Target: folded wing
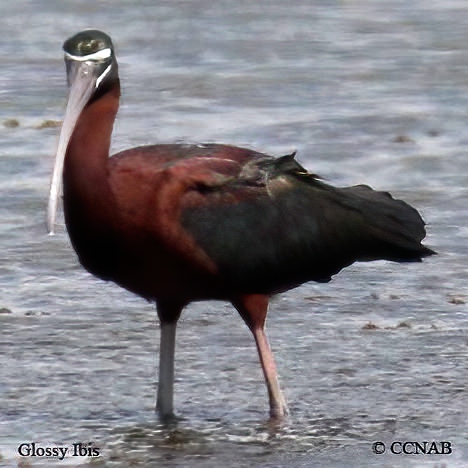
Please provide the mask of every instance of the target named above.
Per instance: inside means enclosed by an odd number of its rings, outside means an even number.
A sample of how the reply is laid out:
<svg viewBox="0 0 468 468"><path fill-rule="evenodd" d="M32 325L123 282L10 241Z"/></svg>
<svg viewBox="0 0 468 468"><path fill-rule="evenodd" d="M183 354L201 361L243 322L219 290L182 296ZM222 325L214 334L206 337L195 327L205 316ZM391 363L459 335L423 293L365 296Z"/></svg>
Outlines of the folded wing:
<svg viewBox="0 0 468 468"><path fill-rule="evenodd" d="M187 200L198 200L186 204L181 211L182 226L215 263L222 278L235 289L256 292L272 293L287 289L308 281L326 282L343 268L356 261L383 259L400 262L417 261L433 252L420 243L425 236L424 223L417 211L403 201L393 199L389 193L375 191L366 186L335 188L320 181L318 177L307 172L294 158L294 154L275 159L267 156L261 157L255 152L255 157L243 161L236 176L224 180L219 184L199 184L191 189L197 192L197 197L189 196Z"/></svg>

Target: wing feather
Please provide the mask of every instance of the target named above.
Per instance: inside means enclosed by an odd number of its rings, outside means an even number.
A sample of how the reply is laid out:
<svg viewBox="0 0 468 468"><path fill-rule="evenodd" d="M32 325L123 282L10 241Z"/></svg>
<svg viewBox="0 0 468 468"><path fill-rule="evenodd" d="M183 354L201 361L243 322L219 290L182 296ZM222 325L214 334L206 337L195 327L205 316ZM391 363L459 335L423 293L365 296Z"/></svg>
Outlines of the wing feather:
<svg viewBox="0 0 468 468"><path fill-rule="evenodd" d="M209 187L195 205L188 204L181 212L181 221L183 226L216 264L220 275L235 288L269 293L285 290L308 281L326 282L343 268L356 261L383 259L398 261L417 261L433 252L419 243L425 235L424 224L417 211L402 201L393 199L388 193L375 191L366 186L336 188L322 182L314 175L308 173L294 158L294 154L279 158L257 158L244 164L238 177L221 186ZM203 193L203 186L195 189Z"/></svg>

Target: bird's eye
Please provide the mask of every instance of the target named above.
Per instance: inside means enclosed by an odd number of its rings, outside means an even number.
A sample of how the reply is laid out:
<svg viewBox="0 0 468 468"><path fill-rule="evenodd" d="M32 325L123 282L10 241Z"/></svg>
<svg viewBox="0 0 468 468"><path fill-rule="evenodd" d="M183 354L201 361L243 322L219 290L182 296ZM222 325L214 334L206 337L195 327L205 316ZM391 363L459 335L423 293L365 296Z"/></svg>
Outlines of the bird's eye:
<svg viewBox="0 0 468 468"><path fill-rule="evenodd" d="M105 47L105 44L101 41L97 39L90 39L92 40L83 41L78 44L77 48L80 53L80 55L86 56L94 53Z"/></svg>

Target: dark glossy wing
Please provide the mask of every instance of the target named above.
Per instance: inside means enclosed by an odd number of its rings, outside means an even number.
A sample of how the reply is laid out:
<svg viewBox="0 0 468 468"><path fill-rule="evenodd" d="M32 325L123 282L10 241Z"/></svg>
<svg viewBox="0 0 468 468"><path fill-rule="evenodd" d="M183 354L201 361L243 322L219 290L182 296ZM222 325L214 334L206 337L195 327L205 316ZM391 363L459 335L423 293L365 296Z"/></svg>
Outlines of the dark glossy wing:
<svg viewBox="0 0 468 468"><path fill-rule="evenodd" d="M278 292L311 280L325 282L342 269L355 261L386 259L400 262L417 261L434 252L420 244L425 235L424 223L416 210L402 201L393 199L388 193L375 191L366 186L335 188L320 181L316 176L309 174L294 158L294 154L276 159L265 156L245 160L237 176L218 185L200 185L193 189L198 192L197 202L186 205L181 214L182 225L214 262L224 280L235 288L250 292Z"/></svg>

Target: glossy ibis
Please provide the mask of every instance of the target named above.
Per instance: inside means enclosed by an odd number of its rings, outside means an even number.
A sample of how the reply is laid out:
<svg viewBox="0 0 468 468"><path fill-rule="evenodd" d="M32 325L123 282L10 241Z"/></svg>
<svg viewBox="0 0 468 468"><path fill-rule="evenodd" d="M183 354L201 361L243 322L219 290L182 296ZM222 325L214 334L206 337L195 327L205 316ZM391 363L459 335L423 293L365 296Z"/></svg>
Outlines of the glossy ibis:
<svg viewBox="0 0 468 468"><path fill-rule="evenodd" d="M82 265L99 278L113 281L124 288L156 303L161 329L159 378L157 409L162 418L173 416L174 359L176 326L183 308L191 302L212 299L230 301L236 308L254 336L268 391L271 417L279 418L288 412L280 389L274 360L264 329L269 297L309 281L326 282L343 268L357 261L384 259L399 262L419 261L434 252L420 243L425 235L424 224L417 211L404 202L363 185L338 189L326 184L299 164L293 154L277 158L248 149L218 144L168 144L136 147L109 157L112 129L119 105L120 89L117 61L110 36L96 30L86 30L68 39L63 45L70 93L60 138L48 209L48 229L53 232L62 180L65 221L70 238Z"/></svg>

